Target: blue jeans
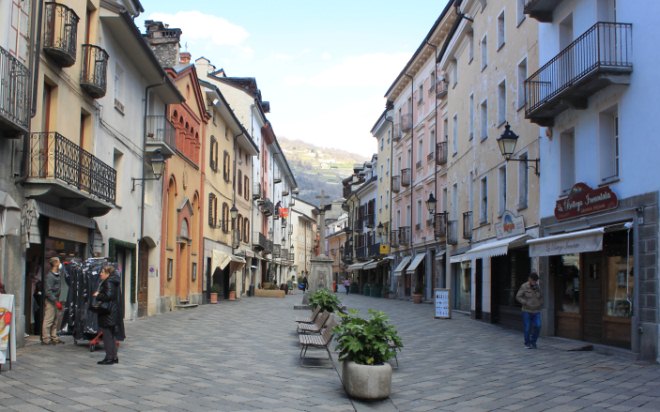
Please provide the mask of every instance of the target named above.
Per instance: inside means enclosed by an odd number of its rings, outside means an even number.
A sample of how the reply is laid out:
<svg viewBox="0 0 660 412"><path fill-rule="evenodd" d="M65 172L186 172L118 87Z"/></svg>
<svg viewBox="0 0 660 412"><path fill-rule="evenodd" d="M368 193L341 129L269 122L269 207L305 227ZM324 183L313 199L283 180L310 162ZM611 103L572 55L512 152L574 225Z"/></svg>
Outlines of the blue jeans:
<svg viewBox="0 0 660 412"><path fill-rule="evenodd" d="M536 345L540 330L541 326L541 313L532 313L523 311L524 335L525 345Z"/></svg>

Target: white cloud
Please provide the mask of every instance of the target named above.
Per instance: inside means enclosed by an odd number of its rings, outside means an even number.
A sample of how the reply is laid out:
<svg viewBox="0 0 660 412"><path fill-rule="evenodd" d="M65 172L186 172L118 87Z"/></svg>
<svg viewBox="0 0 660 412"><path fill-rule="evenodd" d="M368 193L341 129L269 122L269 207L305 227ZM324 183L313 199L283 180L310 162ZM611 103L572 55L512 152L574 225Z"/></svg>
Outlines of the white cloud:
<svg viewBox="0 0 660 412"><path fill-rule="evenodd" d="M162 13L153 13L149 15L149 19L163 22L173 28L180 28L182 31L182 44L188 43L192 47L198 45L204 48L210 46L235 48L241 51L244 55L252 56L253 52L252 48L247 45L247 41L249 37L249 33L246 29L223 18L207 13L193 10L191 11L180 11L174 14Z"/></svg>

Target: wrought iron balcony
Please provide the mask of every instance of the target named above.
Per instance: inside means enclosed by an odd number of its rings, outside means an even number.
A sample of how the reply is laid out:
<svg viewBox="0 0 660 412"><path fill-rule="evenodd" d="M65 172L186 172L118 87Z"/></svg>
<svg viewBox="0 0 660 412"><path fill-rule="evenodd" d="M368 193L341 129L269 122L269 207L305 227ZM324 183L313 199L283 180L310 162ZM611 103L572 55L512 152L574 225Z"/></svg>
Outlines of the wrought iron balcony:
<svg viewBox="0 0 660 412"><path fill-rule="evenodd" d="M281 257L281 245L279 244L273 244L272 256L273 258L277 258Z"/></svg>
<svg viewBox="0 0 660 412"><path fill-rule="evenodd" d="M375 227L375 214L372 213L370 214L365 215L365 222L364 222L366 227L372 229Z"/></svg>
<svg viewBox="0 0 660 412"><path fill-rule="evenodd" d="M27 133L29 129L30 109L30 96L29 91L30 77L28 68L6 50L0 46L0 130L5 137L18 138L23 133Z"/></svg>
<svg viewBox="0 0 660 412"><path fill-rule="evenodd" d="M599 22L594 25L532 75L525 82L526 104L525 117L542 126L552 126L556 115L571 107L586 108L588 97L612 84L629 84L632 68L632 24Z"/></svg>
<svg viewBox="0 0 660 412"><path fill-rule="evenodd" d="M402 135L402 131L401 128L400 123L394 123L393 126L393 134L392 138L393 142L397 142L401 139Z"/></svg>
<svg viewBox="0 0 660 412"><path fill-rule="evenodd" d="M408 133L412 130L413 124L412 114L408 113L406 114L402 114L400 118L401 131L404 133Z"/></svg>
<svg viewBox="0 0 660 412"><path fill-rule="evenodd" d="M447 164L448 154L448 144L447 140L442 142L438 142L436 145L436 164L439 165L445 165Z"/></svg>
<svg viewBox="0 0 660 412"><path fill-rule="evenodd" d="M76 59L77 29L79 18L74 10L65 5L54 2L46 2L44 10L44 20L45 24L44 28L43 49L45 53L61 67L69 67L73 65Z"/></svg>
<svg viewBox="0 0 660 412"><path fill-rule="evenodd" d="M401 186L400 183L400 176L397 175L392 177L392 192L399 193L400 191Z"/></svg>
<svg viewBox="0 0 660 412"><path fill-rule="evenodd" d="M473 220L472 211L468 211L463 213L463 239L471 240L472 238Z"/></svg>
<svg viewBox="0 0 660 412"><path fill-rule="evenodd" d="M396 230L391 230L390 239L390 246L394 248L400 247L399 246L399 237L398 233L399 233L398 229L394 229Z"/></svg>
<svg viewBox="0 0 660 412"><path fill-rule="evenodd" d="M456 245L458 242L458 221L454 220L449 220L447 226L447 243L452 245Z"/></svg>
<svg viewBox="0 0 660 412"><path fill-rule="evenodd" d="M162 115L146 115L146 146L145 150L148 152L154 152L158 150L165 157L169 157L174 155L176 150L176 132L174 127L167 117Z"/></svg>
<svg viewBox="0 0 660 412"><path fill-rule="evenodd" d="M401 170L401 185L405 187L407 187L411 185L411 170L410 168L406 168Z"/></svg>
<svg viewBox="0 0 660 412"><path fill-rule="evenodd" d="M261 211L264 215L269 216L273 215L274 211L274 206L271 200L267 198L263 200L265 201L261 204Z"/></svg>
<svg viewBox="0 0 660 412"><path fill-rule="evenodd" d="M556 7L563 0L525 0L524 9L524 13L529 15L533 18L541 22L551 22L552 18L553 12Z"/></svg>
<svg viewBox="0 0 660 412"><path fill-rule="evenodd" d="M56 132L44 132L42 133L32 133L29 140L29 149L27 153L25 180L27 195L49 203L60 202L56 206L90 216L99 216L105 214L112 208L116 198L116 171L111 167L60 134Z"/></svg>
<svg viewBox="0 0 660 412"><path fill-rule="evenodd" d="M361 258L363 259L368 257L368 249L366 245L362 246L356 247L356 256L359 260Z"/></svg>
<svg viewBox="0 0 660 412"><path fill-rule="evenodd" d="M436 86L436 94L437 98L441 98L447 95L448 89L448 84L446 80L443 79L436 82L435 88Z"/></svg>
<svg viewBox="0 0 660 412"><path fill-rule="evenodd" d="M447 235L447 212L442 212L440 213L436 213L434 217L434 237L442 242L446 241Z"/></svg>
<svg viewBox="0 0 660 412"><path fill-rule="evenodd" d="M107 68L109 55L105 50L98 46L89 44L82 44L83 58L83 63L81 75L80 84L87 94L96 99L105 96L107 85Z"/></svg>
<svg viewBox="0 0 660 412"><path fill-rule="evenodd" d="M253 247L257 250L261 250L265 252L265 253L269 253L273 251L273 242L270 240L266 238L267 237L260 232L258 234L256 243L253 243Z"/></svg>
<svg viewBox="0 0 660 412"><path fill-rule="evenodd" d="M368 245L368 256L369 258L373 258L379 256L380 254L380 243L373 243L375 244Z"/></svg>
<svg viewBox="0 0 660 412"><path fill-rule="evenodd" d="M405 246L410 245L411 239L411 227L407 226L404 226L399 228L399 245L401 246Z"/></svg>
<svg viewBox="0 0 660 412"><path fill-rule="evenodd" d="M253 186L252 199L255 200L260 199L261 197L261 183L254 183Z"/></svg>

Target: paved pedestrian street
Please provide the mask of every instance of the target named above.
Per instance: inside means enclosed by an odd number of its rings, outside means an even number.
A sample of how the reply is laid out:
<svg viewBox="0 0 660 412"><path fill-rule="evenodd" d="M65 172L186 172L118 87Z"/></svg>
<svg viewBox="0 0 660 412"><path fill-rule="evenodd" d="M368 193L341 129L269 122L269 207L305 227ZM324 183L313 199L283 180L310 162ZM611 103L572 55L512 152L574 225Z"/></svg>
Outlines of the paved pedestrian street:
<svg viewBox="0 0 660 412"><path fill-rule="evenodd" d="M104 357L102 349L92 353L82 341L76 346L68 336L65 345L47 346L32 344L18 350L18 360L9 372L5 366L0 377L0 410L33 411L64 411L79 410L128 411L162 410L169 411L350 411L354 410L451 411L517 410L530 411L660 411L660 367L618 355L607 355L594 351L570 351L570 342L554 338L540 338L538 350L525 350L520 333L470 319L456 312L450 320L434 320L432 305L351 295L339 295L346 305L364 312L370 307L387 312L398 328L405 346L398 357L400 368L394 372L391 399L375 403L356 402L347 397L342 388L335 354L333 363L336 368L315 369L299 367L294 318L307 313L292 308L302 300L300 294L283 299L249 298L159 315L126 324L128 338L119 351L119 365L101 366L95 363Z"/></svg>

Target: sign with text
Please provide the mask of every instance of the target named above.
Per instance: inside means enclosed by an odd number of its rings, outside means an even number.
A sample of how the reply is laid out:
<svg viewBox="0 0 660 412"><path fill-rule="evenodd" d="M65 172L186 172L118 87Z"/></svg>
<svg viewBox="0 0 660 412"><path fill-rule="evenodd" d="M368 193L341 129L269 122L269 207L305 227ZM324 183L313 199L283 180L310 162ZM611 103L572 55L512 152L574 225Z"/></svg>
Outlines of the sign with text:
<svg viewBox="0 0 660 412"><path fill-rule="evenodd" d="M450 290L451 289L447 289L436 288L434 291L434 295L435 319L447 319L451 318Z"/></svg>
<svg viewBox="0 0 660 412"><path fill-rule="evenodd" d="M522 216L517 216L509 211L505 211L502 216L500 222L495 224L496 232L496 237L500 239L508 237L515 235L524 234L525 230L524 220Z"/></svg>
<svg viewBox="0 0 660 412"><path fill-rule="evenodd" d="M615 193L611 190L609 186L605 186L593 189L584 183L576 183L571 189L567 197L557 201L554 213L557 220L563 220L617 208L618 206L618 199Z"/></svg>

